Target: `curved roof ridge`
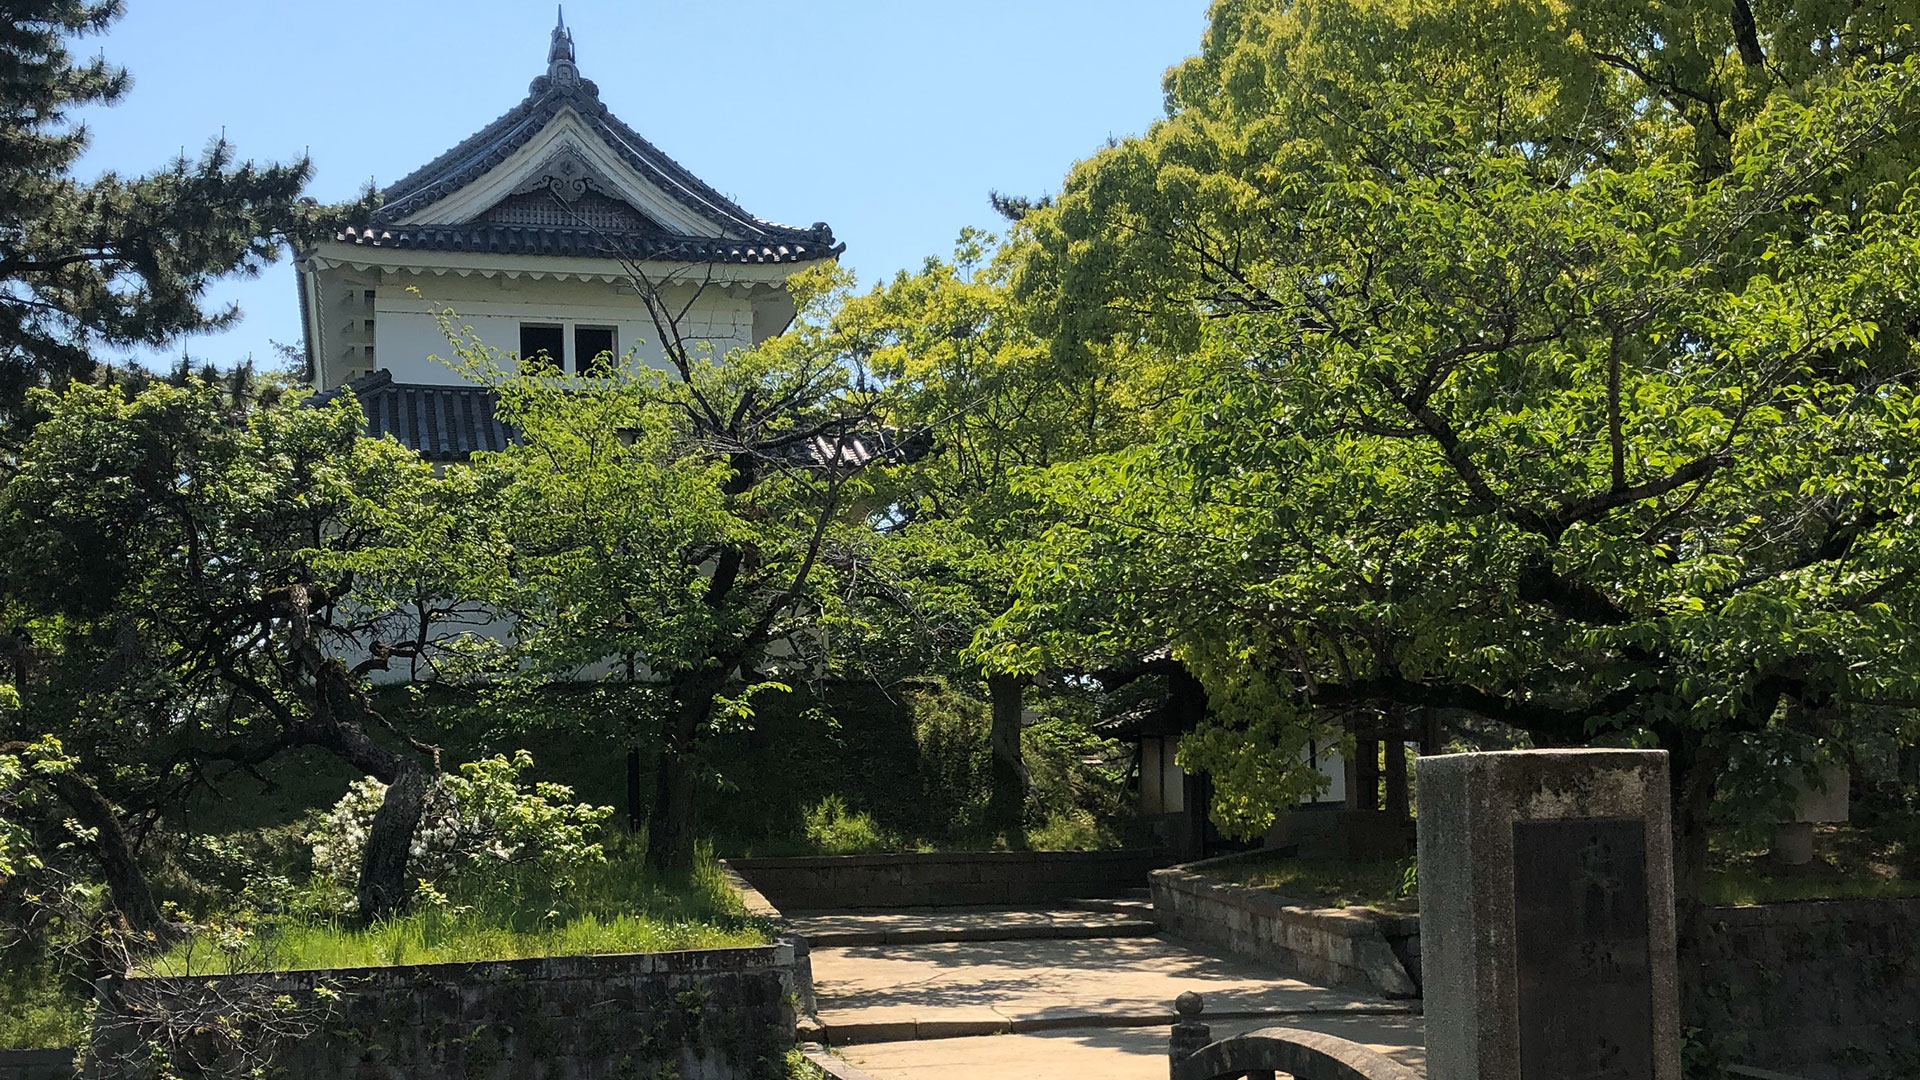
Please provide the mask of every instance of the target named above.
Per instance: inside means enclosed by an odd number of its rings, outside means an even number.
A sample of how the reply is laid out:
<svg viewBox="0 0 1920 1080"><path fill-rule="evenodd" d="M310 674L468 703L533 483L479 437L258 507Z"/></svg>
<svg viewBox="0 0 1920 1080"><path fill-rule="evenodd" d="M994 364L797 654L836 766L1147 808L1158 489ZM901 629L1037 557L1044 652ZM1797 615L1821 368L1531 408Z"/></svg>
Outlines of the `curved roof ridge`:
<svg viewBox="0 0 1920 1080"><path fill-rule="evenodd" d="M555 29L547 72L530 82L528 97L477 132L382 190L385 204L372 215L370 224L386 226L438 203L479 179L529 142L565 108L572 108L582 121L627 164L668 195L723 230L741 233L744 242L772 243L793 242L835 248L832 230L822 221L807 227L786 226L754 215L698 177L614 115L600 99L597 84L580 76L574 63L571 33L562 26Z"/></svg>

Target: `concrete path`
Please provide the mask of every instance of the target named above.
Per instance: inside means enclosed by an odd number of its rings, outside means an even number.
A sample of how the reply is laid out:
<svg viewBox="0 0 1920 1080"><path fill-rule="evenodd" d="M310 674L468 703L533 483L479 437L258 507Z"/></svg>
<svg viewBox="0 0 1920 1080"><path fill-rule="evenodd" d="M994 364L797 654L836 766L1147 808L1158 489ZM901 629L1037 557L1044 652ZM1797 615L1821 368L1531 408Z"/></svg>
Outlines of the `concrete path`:
<svg viewBox="0 0 1920 1080"><path fill-rule="evenodd" d="M1175 996L1189 989L1201 993L1216 1037L1267 1026L1302 1027L1352 1038L1419 1065L1424 1031L1408 1004L1303 983L1245 959L1145 934L1133 912L936 909L921 911L823 913L795 917L796 928L809 937L820 1018L828 1041L842 1055L878 1080L928 1080L949 1076L1059 1077L1165 1075L1165 1045Z"/></svg>
<svg viewBox="0 0 1920 1080"><path fill-rule="evenodd" d="M831 1052L874 1080L967 1080L990 1077L1011 1080L1166 1080L1168 1075L1167 1048L1168 1030L1160 1027L1076 1028L1026 1034L854 1045L836 1048ZM1211 1025L1217 1039L1264 1027L1285 1026L1322 1032L1358 1041L1416 1070L1425 1070L1424 1031L1420 1016L1356 1016L1323 1014L1315 1016L1217 1022Z"/></svg>

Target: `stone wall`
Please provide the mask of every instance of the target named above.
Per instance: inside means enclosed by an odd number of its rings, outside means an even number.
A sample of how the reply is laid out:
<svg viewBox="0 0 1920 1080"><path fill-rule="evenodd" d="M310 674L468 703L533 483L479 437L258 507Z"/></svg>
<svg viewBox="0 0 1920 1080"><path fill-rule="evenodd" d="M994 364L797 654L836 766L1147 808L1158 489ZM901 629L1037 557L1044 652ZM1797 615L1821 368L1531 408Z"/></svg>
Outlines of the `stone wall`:
<svg viewBox="0 0 1920 1080"><path fill-rule="evenodd" d="M1158 851L1127 850L1100 852L947 852L849 856L729 859L727 864L785 912L825 909L1034 904L1073 898L1118 896L1146 885L1148 874L1170 860Z"/></svg>
<svg viewBox="0 0 1920 1080"><path fill-rule="evenodd" d="M493 1080L536 1076L552 1080L607 1080L671 1075L681 1080L771 1080L785 1076L783 1054L793 1045L795 1018L793 949L778 946L624 955L557 957L507 961L130 981L131 996L206 993L223 981L269 980L269 991L307 1002L315 985L335 988L344 996L319 1034L301 1041L283 1062L287 1076L365 1080Z"/></svg>
<svg viewBox="0 0 1920 1080"><path fill-rule="evenodd" d="M72 1048L32 1050L0 1050L0 1080L72 1080L75 1052Z"/></svg>
<svg viewBox="0 0 1920 1080"><path fill-rule="evenodd" d="M1687 1004L1685 1024L1701 1030L1712 1045L1732 1061L1816 1080L1888 1080L1920 1076L1920 899L1876 901L1823 901L1708 909L1702 992Z"/></svg>
<svg viewBox="0 0 1920 1080"><path fill-rule="evenodd" d="M1418 917L1391 915L1367 909L1330 909L1298 905L1264 890L1232 884L1190 869L1203 863L1153 871L1151 886L1156 921L1173 934L1224 947L1320 985L1349 987L1396 998L1419 997L1419 988L1402 958L1418 963Z"/></svg>

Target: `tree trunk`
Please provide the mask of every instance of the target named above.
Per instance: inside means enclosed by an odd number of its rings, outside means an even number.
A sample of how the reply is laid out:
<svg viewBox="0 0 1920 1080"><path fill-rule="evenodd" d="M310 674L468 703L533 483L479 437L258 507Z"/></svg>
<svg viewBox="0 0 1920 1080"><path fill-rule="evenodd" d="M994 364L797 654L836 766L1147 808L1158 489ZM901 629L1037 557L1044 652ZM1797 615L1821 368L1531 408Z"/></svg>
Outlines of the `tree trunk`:
<svg viewBox="0 0 1920 1080"><path fill-rule="evenodd" d="M161 947L171 944L179 929L164 917L151 892L144 871L111 803L91 784L72 772L52 774L49 781L56 794L71 808L81 825L95 832L94 849L102 865L112 904L136 938ZM138 940L128 946L136 953L148 951Z"/></svg>
<svg viewBox="0 0 1920 1080"><path fill-rule="evenodd" d="M361 919L369 923L403 911L408 907L415 888L408 871L411 851L432 779L426 771L407 761L389 787L370 825L356 892Z"/></svg>
<svg viewBox="0 0 1920 1080"><path fill-rule="evenodd" d="M656 764L656 784L653 811L648 820L647 868L656 872L679 873L692 869L696 836L694 768L694 753L710 718L715 696L723 686L725 673L716 669L703 669L677 679L672 687L673 715Z"/></svg>
<svg viewBox="0 0 1920 1080"><path fill-rule="evenodd" d="M988 810L989 827L996 833L1005 837L1009 845L1016 848L1025 848L1025 813L1029 782L1029 775L1024 764L1021 741L1024 676L995 673L988 678L991 712L990 748L991 752L991 789Z"/></svg>
<svg viewBox="0 0 1920 1080"><path fill-rule="evenodd" d="M1715 791L1717 760L1704 752L1695 739L1685 738L1678 747L1670 748L1670 801L1672 817L1675 921L1680 979L1679 993L1684 1017L1701 990L1698 961L1706 924L1703 894L1709 852L1711 807Z"/></svg>

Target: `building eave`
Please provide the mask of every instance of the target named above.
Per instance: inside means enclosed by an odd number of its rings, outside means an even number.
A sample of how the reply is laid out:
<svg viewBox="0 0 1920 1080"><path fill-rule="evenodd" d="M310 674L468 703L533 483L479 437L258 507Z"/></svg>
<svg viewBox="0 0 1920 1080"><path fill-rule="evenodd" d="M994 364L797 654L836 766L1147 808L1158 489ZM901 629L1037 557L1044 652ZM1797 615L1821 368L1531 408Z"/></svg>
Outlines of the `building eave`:
<svg viewBox="0 0 1920 1080"><path fill-rule="evenodd" d="M460 250L438 250L353 243L337 240L321 243L307 253L305 261L314 269L378 270L423 275L548 280L595 280L610 284L630 284L633 276L624 260L605 256L553 255ZM714 263L667 259L649 259L636 263L656 285L695 284L782 284L810 261L771 261L744 263Z"/></svg>

